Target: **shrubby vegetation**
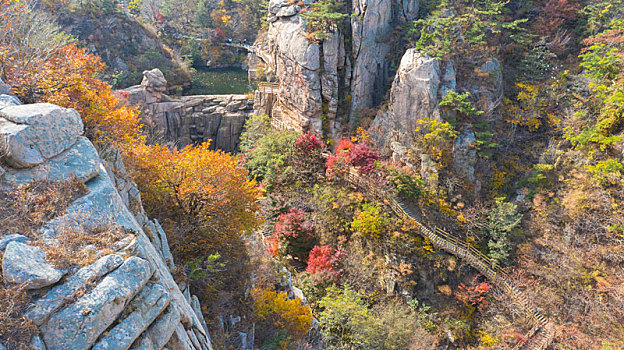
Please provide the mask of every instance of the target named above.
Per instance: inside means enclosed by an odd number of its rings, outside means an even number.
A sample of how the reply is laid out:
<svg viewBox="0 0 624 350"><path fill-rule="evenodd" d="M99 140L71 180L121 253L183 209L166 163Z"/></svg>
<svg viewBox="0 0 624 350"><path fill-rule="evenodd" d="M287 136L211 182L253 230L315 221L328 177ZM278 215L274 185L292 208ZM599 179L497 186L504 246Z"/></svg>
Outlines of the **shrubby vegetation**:
<svg viewBox="0 0 624 350"><path fill-rule="evenodd" d="M312 326L313 318L310 307L302 304L301 299L289 299L285 292L278 292L266 289L253 291L255 298L255 303L254 310L255 316L259 322L259 330L260 338L263 348L270 349L278 349L291 348L300 344L305 336Z"/></svg>
<svg viewBox="0 0 624 350"><path fill-rule="evenodd" d="M335 33L339 30L344 30L345 21L348 21L350 8L349 9L350 2L343 0L316 0L311 3L308 11L304 12L301 16L307 20L307 30L310 39L320 41L324 39L329 38L331 33Z"/></svg>
<svg viewBox="0 0 624 350"><path fill-rule="evenodd" d="M504 1L440 1L424 4L423 15L410 34L416 48L435 56L456 61L459 89L441 96L441 116L420 116L411 149L391 160L378 152L364 132L338 140L332 150L316 135L272 130L268 116L250 116L242 137L240 158L209 150L207 144L177 150L145 143L137 111L120 106L110 86L97 78L104 68L100 60L23 4L0 0L0 73L24 101L49 101L81 111L89 136L98 144L112 143L121 149L131 173L140 187L147 212L167 228L178 265L192 272L191 289L210 305L212 315L236 299L247 303L247 316L256 323L258 344L267 348L296 348L304 345L314 315L319 321L328 348L397 349L453 346L459 348L514 347L531 327L492 285L465 264L439 250L391 212L387 202L348 184L344 177L354 169L375 184L396 192L424 223L447 230L484 253L509 273L513 281L559 328L555 347L582 349L622 347L621 269L622 265L624 146L624 29L622 1L534 0L516 3ZM500 59L505 85L502 107L484 113L477 92L461 85L463 78L492 58ZM250 299L244 297L252 259L263 259L247 255L244 232L261 231L269 250L307 296L308 306L286 296L283 280L273 263L254 265L255 288ZM223 28L236 25L228 4L173 2L165 6L181 5L180 10L163 14L182 28L196 26L181 15L186 11ZM321 1L313 3L307 17L315 40L347 23L347 3ZM22 290L0 290L17 308L0 314L0 337L30 330L19 314L28 301ZM474 182L458 170L456 140L472 130L476 138L463 155L475 153ZM204 49L189 43L188 54L201 60ZM14 39L30 33L32 40L23 43ZM421 164L422 154L429 155L433 163ZM427 171L435 173L436 181L429 181ZM50 46L35 45L42 40L50 41ZM39 219L49 217L45 207Z"/></svg>
<svg viewBox="0 0 624 350"><path fill-rule="evenodd" d="M144 207L150 216L159 219L169 236L176 265L180 267L178 277L181 283L186 279L182 272L186 266L189 274L191 289L208 306L225 289L243 293L248 269L244 235L253 231L261 223L258 214L258 201L260 193L255 181L248 179L248 173L239 163L238 158L208 148L208 143L178 150L159 145L146 144L138 111L122 105L109 84L100 79L105 66L100 59L63 34L46 16L25 2L1 1L0 6L0 61L2 65L2 79L12 85L14 93L25 103L48 102L75 109L81 114L87 135L99 149L117 148L121 153L129 173L141 190ZM96 257L86 254L82 249L90 243L105 252L109 244L123 237L123 232L113 228L86 227L71 230L58 236L62 248L47 255L61 267L92 262ZM50 219L49 210L62 210L66 202L54 200L54 195L42 201L40 193L34 200L43 206L33 205L24 213L23 202L17 209L23 214L15 217L29 221L28 216L33 215L37 223ZM9 309L1 317L10 317L10 330L0 327L3 338L17 331L12 327L21 326L28 332L29 325L18 318L27 300L18 295L14 298L6 293L7 301L14 300L16 309ZM65 195L69 192L55 187L57 194ZM28 200L30 196L22 196L22 202Z"/></svg>
<svg viewBox="0 0 624 350"><path fill-rule="evenodd" d="M323 336L328 349L405 349L409 348L422 349L432 346L431 341L422 327L416 314L407 307L392 303L371 308L364 295L355 291L347 286L342 289L332 287L327 290L327 294L319 303L322 310L319 316L319 320L323 328Z"/></svg>
<svg viewBox="0 0 624 350"><path fill-rule="evenodd" d="M505 7L510 1L483 0L472 3L462 0L440 0L435 10L431 12L427 18L415 21L410 31L416 48L435 57L451 58L463 53L479 49L493 54L505 37L515 38L521 29L521 25L527 21L526 19L508 20L505 14L507 10Z"/></svg>

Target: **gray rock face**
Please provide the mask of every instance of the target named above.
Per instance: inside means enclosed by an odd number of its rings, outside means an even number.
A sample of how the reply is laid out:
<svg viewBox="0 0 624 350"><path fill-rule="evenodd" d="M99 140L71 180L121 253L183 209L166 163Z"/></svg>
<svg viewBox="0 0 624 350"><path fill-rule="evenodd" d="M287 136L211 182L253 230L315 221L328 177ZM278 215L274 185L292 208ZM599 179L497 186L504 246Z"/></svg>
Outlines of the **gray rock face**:
<svg viewBox="0 0 624 350"><path fill-rule="evenodd" d="M477 160L476 143L475 134L470 130L465 130L456 138L453 150L453 166L462 177L469 182L475 182L475 177L474 173Z"/></svg>
<svg viewBox="0 0 624 350"><path fill-rule="evenodd" d="M193 343L185 329L180 324L175 330L169 341L166 345L169 348L173 350L191 350L195 348Z"/></svg>
<svg viewBox="0 0 624 350"><path fill-rule="evenodd" d="M87 182L98 175L100 163L96 149L90 141L85 137L79 137L75 144L68 149L57 156L46 161L32 168L9 170L5 176L6 181L16 184L25 184L40 179L47 179L59 181L75 176L84 182Z"/></svg>
<svg viewBox="0 0 624 350"><path fill-rule="evenodd" d="M396 75L390 95L390 100L387 109L382 111L376 116L372 130L373 137L383 146L389 147L392 142L397 142L408 147L412 145L418 120L425 118L440 118L439 102L440 88L442 83L441 64L439 59L423 55L414 49L408 49L404 55ZM451 72L447 71L447 79L451 79Z"/></svg>
<svg viewBox="0 0 624 350"><path fill-rule="evenodd" d="M13 234L9 235L0 237L0 251L3 251L10 242L14 242L27 243L29 239L25 236L18 234Z"/></svg>
<svg viewBox="0 0 624 350"><path fill-rule="evenodd" d="M21 102L17 97L5 94L0 94L0 109L6 108L7 107L21 105Z"/></svg>
<svg viewBox="0 0 624 350"><path fill-rule="evenodd" d="M266 37L254 45L256 53L267 65L267 71L273 72L280 82L279 105L270 112L276 115L291 129L309 131L321 135L327 131L334 137L341 126L337 116L340 97L351 102L351 118L356 118L368 109L380 103L388 87L387 80L391 74L391 61L393 28L397 23L414 20L418 14L419 0L356 0L352 2L351 33L332 32L320 44L307 38L305 20L299 15L308 3L297 4L284 0L272 0L269 5L269 27ZM321 117L325 113L327 124L323 125ZM345 41L352 46L345 47Z"/></svg>
<svg viewBox="0 0 624 350"><path fill-rule="evenodd" d="M67 209L67 214L61 217L58 217L43 225L42 231L46 232L46 236L54 237L58 228L72 227L78 223L96 225L102 222L111 222L130 229L135 229L137 225L134 218L124 205L119 196L116 189L112 186L112 182L102 164L98 170L98 176L91 180L87 185L89 193L73 202Z"/></svg>
<svg viewBox="0 0 624 350"><path fill-rule="evenodd" d="M39 104L12 106L0 109L0 149L6 149L7 153L4 157L8 164L16 168L31 167L40 164L64 151L74 144L79 136L83 134L83 126L80 116L75 110L67 109L51 104Z"/></svg>
<svg viewBox="0 0 624 350"><path fill-rule="evenodd" d="M315 42L310 42L306 37L305 21L298 15L290 17L280 18L270 25L267 37L269 51L272 55L276 66L274 70L280 82L279 96L282 102L280 106L283 120L288 124L299 130L309 130L317 134L322 134L322 124L320 118L322 111L320 72L320 64L321 60L319 45Z"/></svg>
<svg viewBox="0 0 624 350"><path fill-rule="evenodd" d="M477 74L485 78L482 82L470 84L468 88L474 98L477 102L477 106L480 110L484 111L486 116L491 114L502 102L503 98L503 83L502 68L500 62L493 58L488 60L480 66Z"/></svg>
<svg viewBox="0 0 624 350"><path fill-rule="evenodd" d="M129 349L132 344L168 305L170 301L170 297L167 291L162 285L156 284L144 287L130 304L130 310L134 310L130 314L111 330L93 346L92 350L117 349Z"/></svg>
<svg viewBox="0 0 624 350"><path fill-rule="evenodd" d="M128 300L138 293L151 276L152 272L147 261L137 257L131 257L116 270L105 277L95 288L65 309L51 316L47 323L42 328L44 334L43 338L48 348L53 349L89 349L95 342L99 336L116 318L123 310Z"/></svg>
<svg viewBox="0 0 624 350"><path fill-rule="evenodd" d="M97 348L124 349L144 338L149 338L154 349L162 349L178 328L184 333L195 350L211 349L209 337L203 322L178 287L169 270L173 263L164 231L145 216L137 186L128 178L118 152L103 150L106 161L102 160L90 141L76 134L83 129L81 120L60 115L60 120L49 120L51 124L41 123L41 117L50 118L57 110L68 111L54 105L27 105L28 112L10 110L17 107L7 107L2 112L10 111L10 119L1 116L2 127L36 130L34 134L18 134L21 138L8 139L17 147L28 148L33 145L49 152L38 151L43 161L32 168L17 168L9 163L0 178L3 186L11 186L42 178L60 180L75 175L86 183L89 193L71 203L64 214L45 223L39 233L51 244L55 243L54 237L60 229L70 229L79 223L86 225L105 223L119 225L133 232L110 247L118 253L102 256L94 263L79 269L71 268L67 277L61 280L63 273L54 269L45 260L45 254L41 249L23 244L27 238L19 235L1 237L0 244L4 251L2 272L4 283L25 283L31 288L44 288L54 284L51 288L33 293L33 304L26 316L37 326L41 336L33 338L33 348L50 349L88 349L98 342ZM151 226L155 231L152 238L159 248L154 246L142 228ZM93 246L93 254L106 254ZM50 130L38 131L46 125ZM56 135L55 128L64 130ZM171 309L169 313L162 313L165 308ZM246 99L236 99L243 105ZM200 103L193 107L205 108ZM39 136L32 142L32 136Z"/></svg>
<svg viewBox="0 0 624 350"><path fill-rule="evenodd" d="M421 167L420 172L421 176L427 185L428 186L434 188L438 186L439 179L437 167L435 162L429 154L421 154Z"/></svg>
<svg viewBox="0 0 624 350"><path fill-rule="evenodd" d="M6 83L3 82L1 78L0 80L0 94L6 94L6 95L10 94L12 89L10 85Z"/></svg>
<svg viewBox="0 0 624 350"><path fill-rule="evenodd" d="M40 248L27 245L16 241L12 241L7 246L2 260L3 280L9 283L24 284L27 289L39 289L53 284L59 281L64 274L63 272L54 268L50 263L45 260L45 252Z"/></svg>
<svg viewBox="0 0 624 350"><path fill-rule="evenodd" d="M175 331L177 326L180 322L180 312L174 306L169 306L156 320L140 338L132 348L135 349L146 349L150 350L163 348L169 341Z"/></svg>
<svg viewBox="0 0 624 350"><path fill-rule="evenodd" d="M34 335L31 340L30 345L31 350L47 350L45 345L43 341L39 335Z"/></svg>
<svg viewBox="0 0 624 350"><path fill-rule="evenodd" d="M47 318L54 312L58 311L64 303L65 303L80 290L84 289L89 281L96 281L123 263L123 258L118 255L108 255L99 259L93 264L79 270L77 273L70 277L66 283L53 287L45 296L35 301L34 305L25 316L37 325L42 325Z"/></svg>
<svg viewBox="0 0 624 350"><path fill-rule="evenodd" d="M339 70L346 65L346 54L344 44L344 37L341 32L331 33L330 37L323 42L323 70L321 76L322 97L327 104L327 109L326 113L327 117L329 130L332 137L337 137L337 132L340 128L340 122L337 117L338 108L339 78Z"/></svg>
<svg viewBox="0 0 624 350"><path fill-rule="evenodd" d="M353 5L353 15L351 19L354 60L352 78L351 99L351 113L357 115L361 108L371 107L375 103L379 93L384 94L384 83L389 74L389 62L385 59L391 48L388 42L392 31L393 9L393 0L354 0Z"/></svg>

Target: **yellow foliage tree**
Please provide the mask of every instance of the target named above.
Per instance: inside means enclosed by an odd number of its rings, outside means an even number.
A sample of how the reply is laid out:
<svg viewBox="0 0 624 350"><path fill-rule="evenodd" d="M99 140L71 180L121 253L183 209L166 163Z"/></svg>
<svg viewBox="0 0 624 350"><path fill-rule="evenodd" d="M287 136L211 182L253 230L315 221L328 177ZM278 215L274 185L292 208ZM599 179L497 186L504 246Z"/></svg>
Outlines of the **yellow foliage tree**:
<svg viewBox="0 0 624 350"><path fill-rule="evenodd" d="M255 290L255 304L254 313L258 320L271 323L275 327L287 330L290 336L296 339L301 339L305 336L312 326L313 318L310 307L302 304L301 299L288 299L286 292L278 292L268 289L262 290Z"/></svg>

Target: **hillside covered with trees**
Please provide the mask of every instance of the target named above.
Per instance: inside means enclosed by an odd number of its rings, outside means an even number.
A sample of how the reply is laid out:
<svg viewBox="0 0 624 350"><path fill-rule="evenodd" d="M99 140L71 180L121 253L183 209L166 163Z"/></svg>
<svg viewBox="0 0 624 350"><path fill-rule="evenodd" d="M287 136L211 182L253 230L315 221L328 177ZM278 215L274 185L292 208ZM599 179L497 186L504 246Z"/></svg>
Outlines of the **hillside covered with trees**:
<svg viewBox="0 0 624 350"><path fill-rule="evenodd" d="M103 1L84 2L0 0L0 103L50 103L79 112L85 133L104 159L118 153L124 175L139 191L140 211L163 227L171 256L170 275L196 298L213 349L624 349L624 0L485 0L365 1L321 0L302 2L149 0L129 1L127 9L134 17L118 13L120 4ZM210 149L210 141L178 148L163 136L147 112L127 103L128 92L113 90L117 77L106 64L119 48L137 42L129 22L151 31L154 42L132 47L127 78L138 83L140 70L161 66L166 79L183 71L182 58L190 65L208 60L233 63L247 58L221 44L229 38L253 43L273 81L255 90L255 115L247 117L236 153ZM87 190L74 182L11 188L5 169L12 175L11 155L0 146L0 239L19 232L46 250L54 267L69 270L85 266L85 255L74 259L51 249L39 230ZM27 313L40 294L8 280L0 268L0 349L29 349L32 337L42 332ZM104 34L74 37L62 29L98 26L104 16L121 25L118 45L109 48ZM182 104L198 126L204 111ZM102 237L114 241L120 233L113 230ZM70 248L83 253L85 246L67 244ZM99 250L112 249L98 239ZM10 145L8 135L0 143Z"/></svg>

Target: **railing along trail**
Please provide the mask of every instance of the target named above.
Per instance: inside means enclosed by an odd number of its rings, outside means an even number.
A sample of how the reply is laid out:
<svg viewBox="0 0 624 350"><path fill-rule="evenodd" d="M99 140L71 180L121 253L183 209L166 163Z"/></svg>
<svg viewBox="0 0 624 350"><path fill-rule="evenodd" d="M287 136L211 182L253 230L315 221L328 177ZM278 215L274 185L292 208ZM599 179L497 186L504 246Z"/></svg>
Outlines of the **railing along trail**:
<svg viewBox="0 0 624 350"><path fill-rule="evenodd" d="M548 320L536 309L523 292L518 289L511 282L511 278L494 262L476 248L457 237L436 227L431 229L421 223L413 212L397 197L389 191L374 185L368 180L360 176L355 168L351 168L347 176L347 181L353 185L366 190L368 194L381 199L390 206L393 212L407 222L413 223L416 230L421 236L428 238L435 248L448 252L466 261L474 268L484 275L496 286L512 298L514 303L518 305L522 311L526 313L535 325L528 335L528 340L522 344L518 345L515 349L530 350L546 350L554 338L556 330L553 323ZM259 83L258 92L279 94L279 85L275 83ZM279 114L271 117L271 124L274 128L281 129L288 128Z"/></svg>
<svg viewBox="0 0 624 350"><path fill-rule="evenodd" d="M493 261L477 249L459 238L436 227L431 229L422 224L414 213L398 198L390 192L372 184L366 179L360 176L355 168L351 168L347 176L347 181L355 186L366 190L368 194L372 195L382 200L389 205L393 212L407 222L413 223L416 230L421 236L428 238L432 245L438 249L446 251L466 261L486 277L495 285L508 295L535 323L535 327L529 335L529 339L518 347L519 349L534 350L544 350L549 346L555 334L554 325L540 313L527 298L525 294L513 285L508 275Z"/></svg>

